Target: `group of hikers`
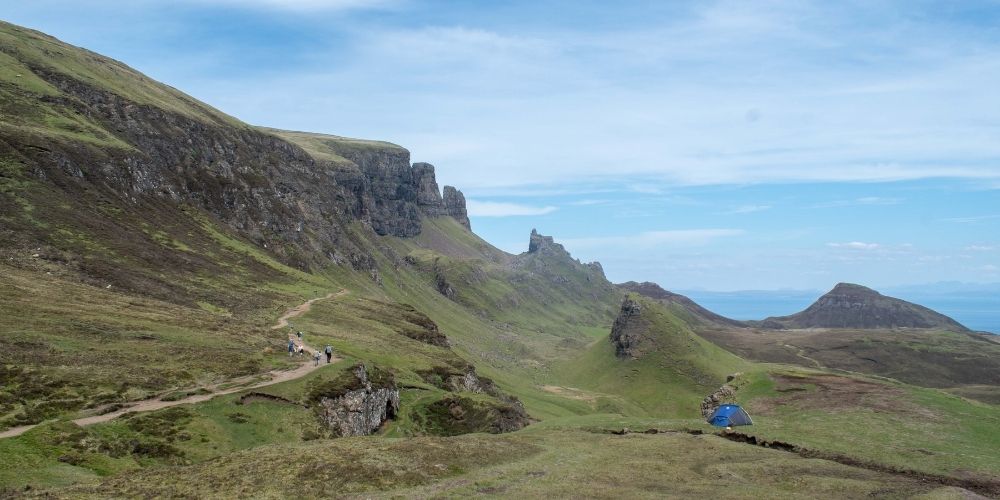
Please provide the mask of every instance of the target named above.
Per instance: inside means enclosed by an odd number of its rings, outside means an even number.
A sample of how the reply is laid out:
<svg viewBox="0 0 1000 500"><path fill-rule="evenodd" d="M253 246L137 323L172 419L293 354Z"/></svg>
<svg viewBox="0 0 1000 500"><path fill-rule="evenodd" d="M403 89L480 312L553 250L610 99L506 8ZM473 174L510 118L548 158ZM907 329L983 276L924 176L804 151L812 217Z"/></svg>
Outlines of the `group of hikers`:
<svg viewBox="0 0 1000 500"><path fill-rule="evenodd" d="M288 342L288 353L290 357L297 355L301 356L305 355L306 351L305 345L303 341L303 331L297 331L295 336L299 339L297 343L290 335ZM323 352L317 351L313 352L314 365L317 366L319 365L323 355L325 354L327 364L331 363L333 353L333 349L331 345L326 345Z"/></svg>

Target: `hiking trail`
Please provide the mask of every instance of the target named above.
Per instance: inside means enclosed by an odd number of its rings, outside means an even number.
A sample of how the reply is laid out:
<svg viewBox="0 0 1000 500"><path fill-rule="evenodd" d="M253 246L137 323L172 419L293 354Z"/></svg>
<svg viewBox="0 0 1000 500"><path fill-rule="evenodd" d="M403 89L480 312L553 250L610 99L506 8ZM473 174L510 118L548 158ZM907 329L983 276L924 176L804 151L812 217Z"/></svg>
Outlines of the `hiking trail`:
<svg viewBox="0 0 1000 500"><path fill-rule="evenodd" d="M173 401L162 401L160 396L131 403L125 408L109 413L73 419L72 422L81 426L85 426L109 421L126 413L147 412L184 404L191 404L207 401L218 396L264 387L300 378L328 364L322 359L317 366L310 355L298 368L290 370L274 370L265 374L271 378L246 386L261 374L236 378L205 387L188 389L192 392L202 388L211 392L207 394L197 394ZM338 292L315 298L288 310L270 329L275 330L289 326L288 320L302 315L309 311L315 302L345 295L348 291L344 288ZM0 439L19 436L40 424L32 424L8 429L0 433ZM315 354L317 350L305 344L295 335L290 333L288 337L297 347L302 346L307 353ZM334 355L329 363L332 364L342 359Z"/></svg>

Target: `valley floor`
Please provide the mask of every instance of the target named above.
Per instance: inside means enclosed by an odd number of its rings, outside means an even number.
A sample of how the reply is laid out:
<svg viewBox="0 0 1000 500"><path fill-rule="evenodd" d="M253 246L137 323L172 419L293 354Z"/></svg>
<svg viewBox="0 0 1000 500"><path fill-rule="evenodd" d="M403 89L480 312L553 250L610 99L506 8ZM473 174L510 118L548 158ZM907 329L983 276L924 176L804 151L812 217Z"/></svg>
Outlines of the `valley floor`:
<svg viewBox="0 0 1000 500"><path fill-rule="evenodd" d="M100 484L55 491L55 496L68 498L143 497L283 498L302 497L417 498L498 495L514 498L694 498L801 498L806 491L813 498L908 498L925 495L929 498L961 498L971 492L918 477L878 472L815 458L804 458L793 453L742 444L711 435L692 435L686 432L612 434L605 429L615 418L607 416L603 421L546 423L509 435L476 434L447 438L356 438L291 445L276 445L236 453L204 464L152 469L112 478Z"/></svg>

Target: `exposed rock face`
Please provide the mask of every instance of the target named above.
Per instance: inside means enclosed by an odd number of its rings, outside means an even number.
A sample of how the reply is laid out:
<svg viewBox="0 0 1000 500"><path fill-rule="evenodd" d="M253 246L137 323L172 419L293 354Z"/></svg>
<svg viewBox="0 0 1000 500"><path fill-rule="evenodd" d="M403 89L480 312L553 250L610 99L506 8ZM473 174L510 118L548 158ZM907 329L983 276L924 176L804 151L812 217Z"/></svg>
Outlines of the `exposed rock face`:
<svg viewBox="0 0 1000 500"><path fill-rule="evenodd" d="M702 416L706 419L714 413L721 405L735 401L736 392L743 382L739 377L740 374L734 374L727 377L727 383L706 397L700 404L700 409Z"/></svg>
<svg viewBox="0 0 1000 500"><path fill-rule="evenodd" d="M715 324L737 327L746 327L745 323L716 314L706 309L690 299L686 296L667 291L654 282L644 282L640 283L631 281L616 285L627 290L657 300L666 304L676 304L683 308L704 323Z"/></svg>
<svg viewBox="0 0 1000 500"><path fill-rule="evenodd" d="M532 229L529 239L529 244L528 253L548 252L551 253L568 254L562 245L555 243L553 237L541 235L536 229Z"/></svg>
<svg viewBox="0 0 1000 500"><path fill-rule="evenodd" d="M642 314L642 305L628 296L623 301L619 314L611 329L610 340L615 347L617 357L637 358L641 356L640 346L645 338L644 330L638 323Z"/></svg>
<svg viewBox="0 0 1000 500"><path fill-rule="evenodd" d="M443 202L445 215L451 216L468 229L471 230L471 223L468 216L465 197L462 192L451 186L445 186L444 191Z"/></svg>
<svg viewBox="0 0 1000 500"><path fill-rule="evenodd" d="M416 201L418 206L422 209L424 213L430 216L439 216L447 214L445 208L436 179L433 165L426 163L414 163L412 167L413 180L416 188Z"/></svg>
<svg viewBox="0 0 1000 500"><path fill-rule="evenodd" d="M312 397L316 404L316 411L321 421L338 437L370 435L388 419L393 418L399 413L399 392L391 378L375 381L369 380L369 375L365 365L356 365L349 375L354 379L338 379L334 384L313 389Z"/></svg>
<svg viewBox="0 0 1000 500"><path fill-rule="evenodd" d="M456 293L454 289L442 273L437 273L435 276L435 286L439 293L450 299L455 299Z"/></svg>
<svg viewBox="0 0 1000 500"><path fill-rule="evenodd" d="M59 92L51 96L37 96L15 86L8 89L26 102L36 102L60 115L82 117L91 128L86 133L108 143L102 145L70 139L71 135L46 134L30 127L11 126L0 143L0 157L24 165L24 171L35 180L69 194L72 199L85 192L131 205L128 211L179 210L182 205L196 205L294 267L348 263L356 269L370 271L375 265L363 258L367 251L353 242L346 226L358 220L378 234L410 237L420 233L420 217L452 215L468 227L464 198L452 187L447 202L440 196L432 165L419 163L411 167L409 151L392 144L318 137L340 159L330 159L310 153L277 135L281 133L250 127L166 86L160 85L114 61L53 41L61 51L97 65L114 66L125 85L140 87L139 95L159 95L156 104L138 101L61 67L44 65L32 56L21 54L17 45L3 47L6 53ZM47 112L29 109L16 111L25 117L46 116ZM18 125L19 117L12 115L9 124ZM52 47L39 45L44 52Z"/></svg>
<svg viewBox="0 0 1000 500"><path fill-rule="evenodd" d="M786 328L845 328L864 329L897 328L938 328L962 332L968 331L967 328L950 318L925 307L898 299L884 296L869 288L854 284L840 283L832 290L821 297L804 311L790 316L768 318L755 325L762 326L775 326L780 325Z"/></svg>

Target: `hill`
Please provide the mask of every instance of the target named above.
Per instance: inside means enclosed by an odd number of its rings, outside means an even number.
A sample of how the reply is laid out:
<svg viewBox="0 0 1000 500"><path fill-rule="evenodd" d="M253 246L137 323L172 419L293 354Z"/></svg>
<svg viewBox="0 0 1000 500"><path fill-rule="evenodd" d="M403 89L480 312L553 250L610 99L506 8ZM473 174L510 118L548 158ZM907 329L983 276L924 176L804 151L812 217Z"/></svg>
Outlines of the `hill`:
<svg viewBox="0 0 1000 500"><path fill-rule="evenodd" d="M438 186L432 165L412 162L408 150L387 142L251 127L119 63L16 25L1 24L0 37L0 430L11 436L0 438L0 496L88 497L129 496L316 496L335 493L383 496L554 495L582 485L603 496L657 496L724 492L796 495L808 491L848 496L964 493L962 488L993 495L1000 466L996 408L933 390L863 376L749 362L706 340L703 330L731 328L679 299L659 300L628 294L608 282L599 263L580 263L551 237L531 231L525 253L507 254L472 233L461 191ZM702 422L699 404L737 371L735 397L759 419L753 431L780 449L763 449L754 436L716 434ZM289 340L316 349L331 345L340 361L317 365L286 352Z"/></svg>
<svg viewBox="0 0 1000 500"><path fill-rule="evenodd" d="M789 316L767 318L755 325L771 328L845 328L866 329L889 328L937 328L960 332L969 330L952 319L922 306L891 297L884 296L869 288L857 284L839 283L829 292L822 296L805 310Z"/></svg>
<svg viewBox="0 0 1000 500"><path fill-rule="evenodd" d="M657 415L681 418L697 418L700 401L724 383L729 375L746 370L749 364L697 335L685 321L662 303L635 293L629 293L622 302L618 315L608 335L598 338L583 355L561 364L559 375L567 385L600 393L623 396L637 409L616 408L613 400L604 401L605 411L612 409L620 413L640 415Z"/></svg>
<svg viewBox="0 0 1000 500"><path fill-rule="evenodd" d="M716 314L701 306L686 296L665 290L656 283L648 282L639 283L634 281L630 281L617 285L619 288L661 301L666 304L675 305L682 309L696 321L708 325L712 325L736 327L745 327L745 323Z"/></svg>

